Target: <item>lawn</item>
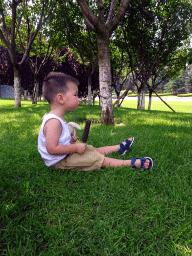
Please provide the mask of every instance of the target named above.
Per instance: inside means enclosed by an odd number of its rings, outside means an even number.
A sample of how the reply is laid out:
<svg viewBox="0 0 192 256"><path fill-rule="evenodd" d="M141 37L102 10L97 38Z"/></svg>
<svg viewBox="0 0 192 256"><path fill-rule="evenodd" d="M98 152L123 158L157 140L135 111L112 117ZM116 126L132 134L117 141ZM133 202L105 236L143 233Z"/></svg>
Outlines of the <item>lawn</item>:
<svg viewBox="0 0 192 256"><path fill-rule="evenodd" d="M166 102L175 112L180 113L191 113L192 115L192 101L187 102L189 101L182 102L184 101L178 101L166 100ZM151 110L154 110L171 112L173 111L166 105L161 101L152 100L152 103ZM137 100L124 100L122 106L125 108L132 108L136 109L137 107ZM145 103L145 108L147 111L148 107L148 100L146 100Z"/></svg>
<svg viewBox="0 0 192 256"><path fill-rule="evenodd" d="M49 111L48 103L40 102L36 106L27 101L22 101L22 108L14 108L14 101L0 99L0 144L1 148L0 167L0 198L1 202L0 213L0 255L26 256L37 255L45 256L64 255L104 255L192 255L192 174L192 113L175 113L168 111L153 110L149 112L136 110L133 106L114 109L116 126L104 126L100 124L100 109L98 105L89 107L82 104L76 112L71 112L66 115L66 120L78 122L84 129L85 119L91 119L92 123L87 143L97 147L115 144L131 136L135 136L135 141L132 147L123 158L151 156L154 161L154 168L148 171L136 170L128 167L110 168L89 172L80 172L50 169L44 165L37 150L37 138L42 116ZM118 153L112 153L110 157L122 158ZM83 131L77 131L81 138Z"/></svg>

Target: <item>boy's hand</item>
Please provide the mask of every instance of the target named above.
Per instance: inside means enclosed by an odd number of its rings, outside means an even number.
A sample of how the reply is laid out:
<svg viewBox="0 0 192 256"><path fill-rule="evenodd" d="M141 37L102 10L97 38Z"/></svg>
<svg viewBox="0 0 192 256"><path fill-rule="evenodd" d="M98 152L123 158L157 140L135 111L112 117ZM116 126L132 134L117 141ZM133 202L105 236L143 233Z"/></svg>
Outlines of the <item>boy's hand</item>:
<svg viewBox="0 0 192 256"><path fill-rule="evenodd" d="M87 146L87 144L85 143L78 143L76 144L77 148L77 153L82 154L83 154Z"/></svg>
<svg viewBox="0 0 192 256"><path fill-rule="evenodd" d="M73 144L80 138L76 136L72 133L71 134L71 139L70 143Z"/></svg>

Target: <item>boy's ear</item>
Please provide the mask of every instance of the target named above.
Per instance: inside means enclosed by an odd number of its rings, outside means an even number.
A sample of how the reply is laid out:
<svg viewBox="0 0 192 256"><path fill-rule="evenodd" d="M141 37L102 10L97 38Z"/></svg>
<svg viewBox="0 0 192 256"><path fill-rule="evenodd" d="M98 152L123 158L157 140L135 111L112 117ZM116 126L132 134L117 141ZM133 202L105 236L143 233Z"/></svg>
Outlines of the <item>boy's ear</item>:
<svg viewBox="0 0 192 256"><path fill-rule="evenodd" d="M63 104L64 102L64 95L60 93L59 93L56 95L56 99L58 103Z"/></svg>

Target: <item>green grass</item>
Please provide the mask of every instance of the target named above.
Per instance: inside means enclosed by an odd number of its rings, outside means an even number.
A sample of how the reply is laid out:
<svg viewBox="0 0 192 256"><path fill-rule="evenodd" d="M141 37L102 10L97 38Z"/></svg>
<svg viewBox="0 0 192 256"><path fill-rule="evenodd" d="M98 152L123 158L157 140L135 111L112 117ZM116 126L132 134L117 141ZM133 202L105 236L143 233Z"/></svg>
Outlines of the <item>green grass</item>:
<svg viewBox="0 0 192 256"><path fill-rule="evenodd" d="M184 94L173 95L172 93L158 93L159 96L164 97L192 97L192 93ZM128 97L136 97L139 95L136 93L130 93L129 92ZM158 97L155 93L151 94L154 96L152 97ZM144 94L147 96L149 96L149 93ZM122 94L125 90L122 90L124 91L121 91Z"/></svg>
<svg viewBox="0 0 192 256"><path fill-rule="evenodd" d="M37 151L37 138L42 116L49 111L48 103L40 102L36 107L27 101L22 101L22 108L14 108L14 100L0 100L0 144L1 148L0 165L0 255L11 255L15 256L32 255L74 255L161 255L192 255L192 174L192 113L173 113L169 111L152 110L151 112L145 111L139 111L133 108L114 108L116 125L107 127L100 124L100 106L80 106L77 111L68 113L66 117L67 121L75 121L84 127L85 119L91 118L92 122L88 142L96 147L115 144L131 136L135 136L135 141L131 149L123 158L150 156L154 161L154 169L147 171L136 170L126 167L110 168L89 172L80 172L48 169L43 163ZM111 157L122 158L116 153L112 153ZM77 133L82 136L83 131Z"/></svg>
<svg viewBox="0 0 192 256"><path fill-rule="evenodd" d="M171 96L172 98L173 94L171 93L158 93L159 96L164 97ZM128 94L129 97L136 97L139 95L136 93L134 94ZM153 97L157 97L155 93L153 93ZM146 96L149 96L149 93L146 93ZM122 93L124 92L123 90Z"/></svg>
<svg viewBox="0 0 192 256"><path fill-rule="evenodd" d="M167 102L169 106L178 113L192 113L192 100L191 102L175 101L170 101L166 100L166 104ZM172 110L161 101L158 101L152 100L152 103L151 110L157 111L161 111L172 112ZM124 100L122 106L125 108L129 108L136 109L137 107L137 100ZM148 100L146 100L145 103L145 108L147 111L148 107Z"/></svg>
<svg viewBox="0 0 192 256"><path fill-rule="evenodd" d="M177 97L192 97L192 93L187 93L189 94L178 94Z"/></svg>

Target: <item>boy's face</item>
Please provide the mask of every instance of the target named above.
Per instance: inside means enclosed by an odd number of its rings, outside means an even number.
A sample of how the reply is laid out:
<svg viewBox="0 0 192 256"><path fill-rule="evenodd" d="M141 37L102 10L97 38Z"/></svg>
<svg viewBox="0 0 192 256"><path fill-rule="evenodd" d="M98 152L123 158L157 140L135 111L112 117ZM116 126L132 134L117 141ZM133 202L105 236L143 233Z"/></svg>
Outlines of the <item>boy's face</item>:
<svg viewBox="0 0 192 256"><path fill-rule="evenodd" d="M71 111L76 110L79 105L78 90L78 88L75 83L71 82L69 82L68 85L68 89L65 95L64 94L65 108L66 112L69 111Z"/></svg>

